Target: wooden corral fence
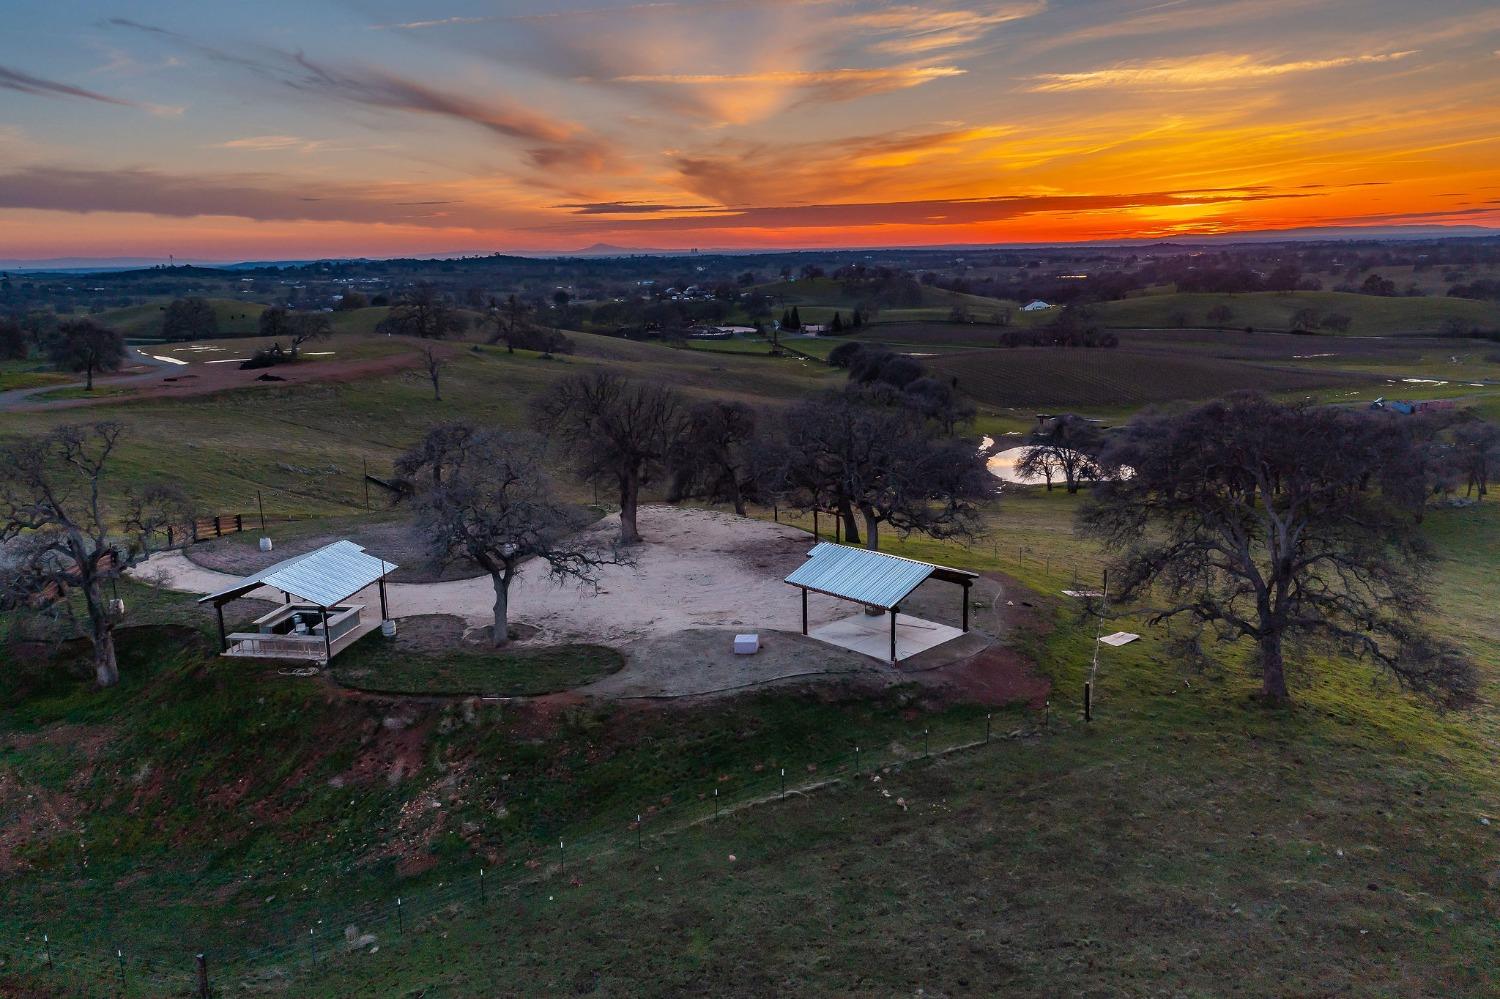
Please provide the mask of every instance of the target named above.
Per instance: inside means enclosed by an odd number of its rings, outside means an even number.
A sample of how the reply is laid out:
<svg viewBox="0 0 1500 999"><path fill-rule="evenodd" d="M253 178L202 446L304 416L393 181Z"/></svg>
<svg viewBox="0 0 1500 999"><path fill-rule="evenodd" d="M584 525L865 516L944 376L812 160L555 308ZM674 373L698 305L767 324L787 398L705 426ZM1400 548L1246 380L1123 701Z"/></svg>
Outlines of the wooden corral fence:
<svg viewBox="0 0 1500 999"><path fill-rule="evenodd" d="M180 527L167 526L167 548L176 547L180 544L184 545L245 531L243 514L234 514L195 519L190 524Z"/></svg>

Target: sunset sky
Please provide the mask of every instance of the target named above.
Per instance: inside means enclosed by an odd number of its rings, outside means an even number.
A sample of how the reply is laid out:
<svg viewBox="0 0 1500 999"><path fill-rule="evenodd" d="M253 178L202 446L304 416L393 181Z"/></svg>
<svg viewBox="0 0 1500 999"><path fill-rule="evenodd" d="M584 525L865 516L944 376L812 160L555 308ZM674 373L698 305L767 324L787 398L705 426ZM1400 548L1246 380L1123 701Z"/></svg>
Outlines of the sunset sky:
<svg viewBox="0 0 1500 999"><path fill-rule="evenodd" d="M1500 5L1493 0L1223 0L1025 0L910 4L847 0L493 0L198 3L53 3L10 12L0 43L0 257L125 256L231 259L577 248L600 242L639 247L783 247L1027 242L1160 237L1299 227L1423 225L1500 226Z"/></svg>

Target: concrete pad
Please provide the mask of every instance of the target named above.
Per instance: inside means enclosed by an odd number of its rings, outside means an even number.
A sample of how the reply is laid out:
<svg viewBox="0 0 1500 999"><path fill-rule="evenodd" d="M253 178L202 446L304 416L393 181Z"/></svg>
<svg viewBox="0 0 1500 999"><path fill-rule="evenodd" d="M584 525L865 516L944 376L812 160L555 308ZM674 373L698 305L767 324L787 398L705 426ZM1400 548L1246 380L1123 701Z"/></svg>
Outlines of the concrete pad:
<svg viewBox="0 0 1500 999"><path fill-rule="evenodd" d="M875 616L860 612L810 630L808 637L884 661L890 662L890 614ZM899 661L965 635L961 629L905 615L897 614L896 655Z"/></svg>

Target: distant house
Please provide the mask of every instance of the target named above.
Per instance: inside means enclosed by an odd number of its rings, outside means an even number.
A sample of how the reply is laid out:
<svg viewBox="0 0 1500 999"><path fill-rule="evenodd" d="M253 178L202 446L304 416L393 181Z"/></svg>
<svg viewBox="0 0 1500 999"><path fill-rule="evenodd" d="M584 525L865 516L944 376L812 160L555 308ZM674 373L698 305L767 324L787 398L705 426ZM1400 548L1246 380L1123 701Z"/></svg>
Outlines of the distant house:
<svg viewBox="0 0 1500 999"><path fill-rule="evenodd" d="M1042 300L1034 300L1021 307L1022 312L1037 312L1046 310L1052 308L1052 305Z"/></svg>

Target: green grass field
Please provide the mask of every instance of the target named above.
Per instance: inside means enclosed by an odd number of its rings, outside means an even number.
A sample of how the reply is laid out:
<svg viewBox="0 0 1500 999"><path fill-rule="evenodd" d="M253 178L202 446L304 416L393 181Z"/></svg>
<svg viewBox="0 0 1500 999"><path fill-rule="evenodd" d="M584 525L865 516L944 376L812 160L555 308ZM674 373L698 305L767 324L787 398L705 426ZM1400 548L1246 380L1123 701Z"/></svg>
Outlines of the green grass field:
<svg viewBox="0 0 1500 999"><path fill-rule="evenodd" d="M104 311L92 317L96 321L117 330L128 339L152 339L161 337L163 315L170 301L164 300ZM218 322L220 336L241 336L256 333L260 314L266 307L260 303L216 298L208 300L214 311Z"/></svg>
<svg viewBox="0 0 1500 999"><path fill-rule="evenodd" d="M1252 326L1256 329L1286 331L1292 328L1294 314L1307 307L1321 316L1336 312L1352 318L1347 336L1392 336L1442 333L1445 320L1454 319L1468 325L1491 330L1500 328L1500 310L1491 303L1441 297L1389 298L1337 292L1261 292L1229 295L1176 293L1141 296L1092 306L1097 317L1106 326L1124 328L1172 328L1178 326L1213 326L1207 317L1210 310L1222 304L1231 310L1232 318L1224 325L1232 329Z"/></svg>
<svg viewBox="0 0 1500 999"><path fill-rule="evenodd" d="M33 388L70 382L76 379L71 373L54 371L41 360L32 359L21 361L11 360L0 362L0 391Z"/></svg>
<svg viewBox="0 0 1500 999"><path fill-rule="evenodd" d="M976 544L890 539L891 552L1000 574L1006 599L1029 610L1008 644L1055 682L1047 714L939 699L899 685L880 694L783 690L679 707L490 701L458 696L549 691L617 668L609 650L557 650L542 658L481 653L398 655L375 635L337 664L343 685L213 656L212 620L186 596L126 582L121 689L99 693L68 671L78 648L0 650L0 860L0 994L62 994L114 986L123 962L126 996L185 993L200 949L224 995L720 994L1491 995L1500 946L1494 889L1500 832L1500 658L1496 658L1500 503L1431 510L1423 526L1437 548L1438 627L1470 650L1484 674L1480 707L1439 715L1353 665L1300 649L1291 710L1259 708L1243 645L1216 647L1194 664L1171 653L1165 632L1129 615L1111 623L1144 639L1102 657L1093 725L1079 717L1095 629L1059 591L1100 578L1104 555L1071 528L1081 496L1008 489ZM259 490L272 518L361 517L364 463L377 474L437 419L523 425L527 400L562 375L605 365L707 397L775 405L842 382L842 374L819 364L570 333L578 353L554 359L458 344L439 404L416 371L332 384L270 386L178 400L114 401L84 410L0 414L0 437L87 418L117 418L129 427L112 489L170 474L219 513L251 512ZM1032 408L1078 408L1124 418L1138 406L1252 385L1288 395L1451 391L1499 415L1496 387L1407 385L1398 379L1451 364L1476 378L1494 362L1424 342L1128 333L1117 350L934 350L927 363L981 400L983 432L1027 427ZM983 739L988 715L995 742L926 760L923 752ZM349 925L377 936L378 950L344 946ZM45 968L42 932L58 960ZM782 768L794 793L779 800Z"/></svg>

